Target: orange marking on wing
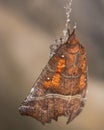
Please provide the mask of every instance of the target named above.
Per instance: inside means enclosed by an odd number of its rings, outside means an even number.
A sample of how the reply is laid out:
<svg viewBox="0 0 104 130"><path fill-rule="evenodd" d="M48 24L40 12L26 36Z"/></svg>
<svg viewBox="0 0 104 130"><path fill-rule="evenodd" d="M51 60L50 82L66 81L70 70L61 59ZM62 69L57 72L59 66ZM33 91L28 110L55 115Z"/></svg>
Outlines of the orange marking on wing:
<svg viewBox="0 0 104 130"><path fill-rule="evenodd" d="M51 81L45 81L44 84L45 88L47 89L51 87Z"/></svg>
<svg viewBox="0 0 104 130"><path fill-rule="evenodd" d="M44 86L47 90L48 89L52 87L56 88L57 87L59 86L60 79L60 75L61 74L57 73L53 76L52 80L46 81L44 82Z"/></svg>
<svg viewBox="0 0 104 130"><path fill-rule="evenodd" d="M56 88L57 87L59 86L60 79L60 75L61 74L57 73L53 76L52 81L52 86Z"/></svg>
<svg viewBox="0 0 104 130"><path fill-rule="evenodd" d="M57 66L56 71L57 72L61 72L62 70L65 66L65 60L64 59L60 59Z"/></svg>
<svg viewBox="0 0 104 130"><path fill-rule="evenodd" d="M65 60L64 59L60 59L56 68L56 72L53 76L52 80L46 81L44 81L44 85L46 89L53 87L55 88L59 86L60 78L61 77L60 74L63 69L65 66Z"/></svg>
<svg viewBox="0 0 104 130"><path fill-rule="evenodd" d="M80 78L79 86L81 90L85 88L86 83L85 82L85 75L83 73Z"/></svg>
<svg viewBox="0 0 104 130"><path fill-rule="evenodd" d="M81 69L82 67L82 72L84 72L86 68L86 64L87 63L83 62L82 66Z"/></svg>
<svg viewBox="0 0 104 130"><path fill-rule="evenodd" d="M81 55L80 61L82 72L84 72L86 68L87 61L86 60L86 56L85 58L82 56Z"/></svg>

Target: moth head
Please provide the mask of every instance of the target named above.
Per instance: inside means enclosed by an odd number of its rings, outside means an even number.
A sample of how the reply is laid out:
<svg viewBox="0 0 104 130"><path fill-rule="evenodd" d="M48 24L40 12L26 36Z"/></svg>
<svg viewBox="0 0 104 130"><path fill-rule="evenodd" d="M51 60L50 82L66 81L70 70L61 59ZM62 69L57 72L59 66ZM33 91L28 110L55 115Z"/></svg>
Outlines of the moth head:
<svg viewBox="0 0 104 130"><path fill-rule="evenodd" d="M67 43L71 45L74 45L79 43L79 41L76 35L76 32L74 28L73 30L70 34L70 30L68 28L68 38Z"/></svg>

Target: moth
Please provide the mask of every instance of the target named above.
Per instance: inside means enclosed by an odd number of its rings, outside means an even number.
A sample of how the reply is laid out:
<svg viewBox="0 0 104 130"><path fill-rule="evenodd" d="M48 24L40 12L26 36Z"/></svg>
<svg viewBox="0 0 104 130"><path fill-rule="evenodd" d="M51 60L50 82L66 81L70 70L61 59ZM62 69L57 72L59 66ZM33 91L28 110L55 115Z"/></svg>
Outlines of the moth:
<svg viewBox="0 0 104 130"><path fill-rule="evenodd" d="M70 29L67 28L67 38L63 40L64 39L60 39L60 44L55 45L57 46L52 45L51 48L51 56L48 62L42 71L40 75L33 86L28 96L27 97L20 106L19 109L20 114L30 116L36 119L42 123L42 124L49 123L54 119L56 122L58 119L58 117L63 116L67 117L67 124L70 122L82 111L85 104L86 99L87 85L87 69L88 67L87 62L86 51L83 45L81 44L76 35L75 29L75 27L71 33L70 34Z"/></svg>

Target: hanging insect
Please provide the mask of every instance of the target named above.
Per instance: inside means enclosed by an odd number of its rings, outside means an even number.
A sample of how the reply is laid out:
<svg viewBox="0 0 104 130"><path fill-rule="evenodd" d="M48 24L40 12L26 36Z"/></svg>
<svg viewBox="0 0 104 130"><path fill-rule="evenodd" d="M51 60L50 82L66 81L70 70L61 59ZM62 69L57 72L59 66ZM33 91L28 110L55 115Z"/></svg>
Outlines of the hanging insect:
<svg viewBox="0 0 104 130"><path fill-rule="evenodd" d="M64 116L68 117L67 124L75 118L82 110L85 104L87 88L87 61L85 48L80 43L75 33L76 25L74 27L72 32L70 34L70 29L69 24L70 26L70 20L71 6L72 0L66 4L68 5L64 8L66 9L66 14L67 18L64 32L64 36L58 42L50 47L51 49L50 59L33 86L30 93L26 99L23 102L19 108L19 111L21 115L27 115L32 117L36 119L42 123L42 124L49 123L50 123L52 119L56 120L57 121L59 116Z"/></svg>

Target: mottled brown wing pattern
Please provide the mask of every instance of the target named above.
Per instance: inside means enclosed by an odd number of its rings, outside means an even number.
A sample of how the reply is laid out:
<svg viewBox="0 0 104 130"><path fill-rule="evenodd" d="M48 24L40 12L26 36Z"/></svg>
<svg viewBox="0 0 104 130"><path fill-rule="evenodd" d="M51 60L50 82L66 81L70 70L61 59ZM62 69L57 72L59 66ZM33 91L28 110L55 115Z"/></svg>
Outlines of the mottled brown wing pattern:
<svg viewBox="0 0 104 130"><path fill-rule="evenodd" d="M49 61L45 67L31 90L30 94L28 96L23 102L19 108L19 112L23 115L27 115L32 117L36 119L42 123L42 124L49 123L50 123L52 119L56 120L57 121L59 116L65 116L68 118L67 123L68 123L74 119L82 110L84 106L86 98L87 84L87 61L85 49L80 43L76 36L74 30L73 33L69 36L67 41L59 46L55 51L55 53L49 60Z"/></svg>

